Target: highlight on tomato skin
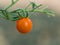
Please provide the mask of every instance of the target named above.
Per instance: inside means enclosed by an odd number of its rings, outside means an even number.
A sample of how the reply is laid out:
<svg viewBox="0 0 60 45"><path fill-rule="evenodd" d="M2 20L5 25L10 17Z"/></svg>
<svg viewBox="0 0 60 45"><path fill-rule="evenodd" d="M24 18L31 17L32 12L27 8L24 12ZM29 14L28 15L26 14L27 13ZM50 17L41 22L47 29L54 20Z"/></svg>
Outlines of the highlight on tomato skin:
<svg viewBox="0 0 60 45"><path fill-rule="evenodd" d="M28 18L22 18L16 21L16 27L18 31L19 32L24 34L29 33L32 29L32 21Z"/></svg>

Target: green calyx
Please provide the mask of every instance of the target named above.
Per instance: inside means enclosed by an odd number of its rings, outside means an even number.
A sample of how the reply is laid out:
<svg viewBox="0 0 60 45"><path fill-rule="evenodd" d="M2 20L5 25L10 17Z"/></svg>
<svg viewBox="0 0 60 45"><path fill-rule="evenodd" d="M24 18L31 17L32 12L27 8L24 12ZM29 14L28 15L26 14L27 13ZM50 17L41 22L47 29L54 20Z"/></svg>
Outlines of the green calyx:
<svg viewBox="0 0 60 45"><path fill-rule="evenodd" d="M12 11L8 11L9 7L10 8L20 0L15 0L17 1L13 0L10 2L12 2L7 8L1 9L0 10L0 16L8 20L10 20L15 21L21 18L24 18L29 17L29 12L40 12L50 15L55 15L54 12L53 12L49 10L48 11L46 7L40 8L42 9L36 9L42 6L42 4L37 5L37 4L33 2L29 2L31 3L29 4L23 9L17 9ZM29 6L32 6L32 9L28 10Z"/></svg>

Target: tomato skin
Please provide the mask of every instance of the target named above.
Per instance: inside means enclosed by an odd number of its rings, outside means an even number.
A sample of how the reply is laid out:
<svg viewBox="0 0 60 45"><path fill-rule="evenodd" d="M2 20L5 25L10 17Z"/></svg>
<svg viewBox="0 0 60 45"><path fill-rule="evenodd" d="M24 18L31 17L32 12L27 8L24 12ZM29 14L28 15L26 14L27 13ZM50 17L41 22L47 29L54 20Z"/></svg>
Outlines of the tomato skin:
<svg viewBox="0 0 60 45"><path fill-rule="evenodd" d="M29 33L31 31L32 27L32 21L28 18L22 18L16 21L16 27L18 31L19 32L25 34L25 33Z"/></svg>

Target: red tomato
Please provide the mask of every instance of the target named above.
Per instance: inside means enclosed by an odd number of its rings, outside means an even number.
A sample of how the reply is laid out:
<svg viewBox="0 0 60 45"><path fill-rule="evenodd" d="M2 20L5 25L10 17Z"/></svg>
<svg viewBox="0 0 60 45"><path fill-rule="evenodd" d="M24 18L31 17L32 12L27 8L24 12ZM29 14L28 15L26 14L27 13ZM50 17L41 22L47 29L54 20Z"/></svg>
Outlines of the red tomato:
<svg viewBox="0 0 60 45"><path fill-rule="evenodd" d="M31 31L32 27L32 21L28 18L22 18L16 21L16 27L19 32L25 34L25 33L29 33Z"/></svg>

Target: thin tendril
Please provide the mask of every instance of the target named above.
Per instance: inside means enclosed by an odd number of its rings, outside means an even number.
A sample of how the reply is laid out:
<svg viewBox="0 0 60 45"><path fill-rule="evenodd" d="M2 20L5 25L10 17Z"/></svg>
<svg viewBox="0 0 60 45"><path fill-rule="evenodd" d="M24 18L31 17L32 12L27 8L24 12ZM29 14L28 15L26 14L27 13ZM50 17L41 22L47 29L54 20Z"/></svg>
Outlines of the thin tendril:
<svg viewBox="0 0 60 45"><path fill-rule="evenodd" d="M26 6L25 9L26 10L31 4L30 4Z"/></svg>
<svg viewBox="0 0 60 45"><path fill-rule="evenodd" d="M15 2L12 0L12 2L5 10L9 9L11 7L20 0L16 0Z"/></svg>

